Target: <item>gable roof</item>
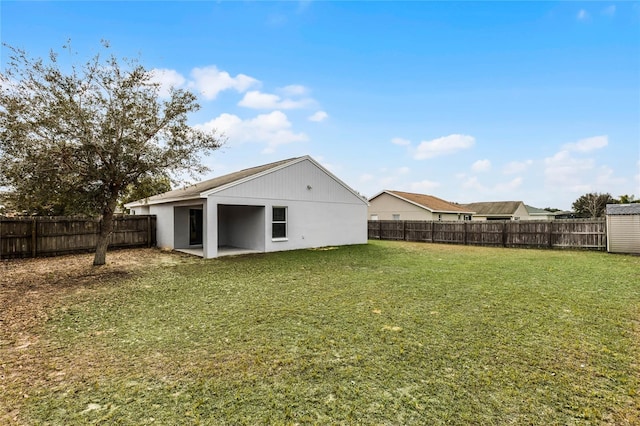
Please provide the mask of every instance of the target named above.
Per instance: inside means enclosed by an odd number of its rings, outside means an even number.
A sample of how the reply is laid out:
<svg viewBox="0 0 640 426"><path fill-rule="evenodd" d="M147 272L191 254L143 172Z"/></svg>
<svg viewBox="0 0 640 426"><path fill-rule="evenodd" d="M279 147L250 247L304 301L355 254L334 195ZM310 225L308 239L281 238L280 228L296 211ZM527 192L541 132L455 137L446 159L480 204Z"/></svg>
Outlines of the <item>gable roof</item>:
<svg viewBox="0 0 640 426"><path fill-rule="evenodd" d="M370 201L383 194L387 194L405 201L432 212L453 213L464 213L471 214L475 212L462 206L451 203L439 198L430 195L388 190L383 190L383 191L371 198Z"/></svg>
<svg viewBox="0 0 640 426"><path fill-rule="evenodd" d="M348 190L365 203L367 202L355 191L324 168L309 156L307 156L296 157L249 168L193 184L185 187L173 190L144 199L125 204L125 207L129 208L152 204L157 204L201 198L204 198L211 194L258 177L296 163L307 160L323 171L333 179Z"/></svg>
<svg viewBox="0 0 640 426"><path fill-rule="evenodd" d="M517 210L524 203L521 201L503 201L499 202L480 202L465 204L464 207L468 208L476 212L476 215L510 215L514 214Z"/></svg>

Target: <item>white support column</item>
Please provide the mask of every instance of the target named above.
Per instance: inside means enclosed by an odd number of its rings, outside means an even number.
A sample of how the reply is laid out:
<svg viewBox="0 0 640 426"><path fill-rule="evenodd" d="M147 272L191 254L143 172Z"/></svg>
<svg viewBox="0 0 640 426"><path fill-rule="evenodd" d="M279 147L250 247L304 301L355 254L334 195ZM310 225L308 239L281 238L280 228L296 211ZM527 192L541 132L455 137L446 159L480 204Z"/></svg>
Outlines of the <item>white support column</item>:
<svg viewBox="0 0 640 426"><path fill-rule="evenodd" d="M214 258L218 256L218 204L207 197L203 207L204 211L203 232L204 237L203 240L203 258Z"/></svg>

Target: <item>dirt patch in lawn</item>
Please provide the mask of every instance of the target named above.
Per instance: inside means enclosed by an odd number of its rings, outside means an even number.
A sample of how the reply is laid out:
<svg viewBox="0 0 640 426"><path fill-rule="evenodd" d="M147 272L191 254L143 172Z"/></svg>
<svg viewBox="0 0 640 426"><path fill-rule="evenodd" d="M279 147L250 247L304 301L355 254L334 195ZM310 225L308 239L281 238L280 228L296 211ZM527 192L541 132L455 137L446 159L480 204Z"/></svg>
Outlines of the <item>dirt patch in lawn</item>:
<svg viewBox="0 0 640 426"><path fill-rule="evenodd" d="M18 397L29 398L29 394L17 395L43 379L42 374L47 370L43 365L52 361L47 345L39 344L40 337L37 330L47 321L50 312L68 296L78 292L91 291L106 285L116 285L123 279L139 272L144 268L178 263L183 255L152 249L129 249L108 252L107 257L107 264L99 267L92 266L93 254L81 254L47 258L0 260L0 424L19 424L19 407L12 406Z"/></svg>

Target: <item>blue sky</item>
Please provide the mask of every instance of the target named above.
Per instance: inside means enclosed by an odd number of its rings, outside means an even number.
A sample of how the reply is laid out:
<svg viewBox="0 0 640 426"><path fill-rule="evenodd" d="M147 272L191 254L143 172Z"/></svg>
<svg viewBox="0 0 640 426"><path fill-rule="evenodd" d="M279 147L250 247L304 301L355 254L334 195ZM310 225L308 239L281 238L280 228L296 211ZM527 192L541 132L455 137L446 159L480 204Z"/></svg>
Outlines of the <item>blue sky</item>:
<svg viewBox="0 0 640 426"><path fill-rule="evenodd" d="M203 108L191 117L191 125L221 130L229 137L226 146L203 160L213 170L202 179L285 158L309 154L357 191L370 197L385 189L424 193L456 202L519 200L537 207L570 208L573 201L586 192L640 195L640 2L340 2L318 1L286 2L0 2L2 42L27 50L33 56L46 56L51 48L59 51L69 38L74 49L86 58L99 51L101 38L109 41L116 56L138 58L145 67L156 70L158 81L195 91ZM2 65L8 53L2 48Z"/></svg>

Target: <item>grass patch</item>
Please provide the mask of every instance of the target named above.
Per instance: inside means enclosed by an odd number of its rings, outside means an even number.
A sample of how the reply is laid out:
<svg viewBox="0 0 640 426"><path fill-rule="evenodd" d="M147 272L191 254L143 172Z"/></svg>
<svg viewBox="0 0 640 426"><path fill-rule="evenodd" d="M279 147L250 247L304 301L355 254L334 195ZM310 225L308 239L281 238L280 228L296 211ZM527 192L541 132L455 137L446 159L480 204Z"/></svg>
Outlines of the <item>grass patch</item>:
<svg viewBox="0 0 640 426"><path fill-rule="evenodd" d="M639 424L640 342L640 258L602 253L500 249L374 241L364 246L341 247L334 250L307 250L206 260L181 258L92 291L69 294L49 315L37 345L42 379L28 389L9 388L9 395L29 394L18 401L22 421L29 424L329 424Z"/></svg>

